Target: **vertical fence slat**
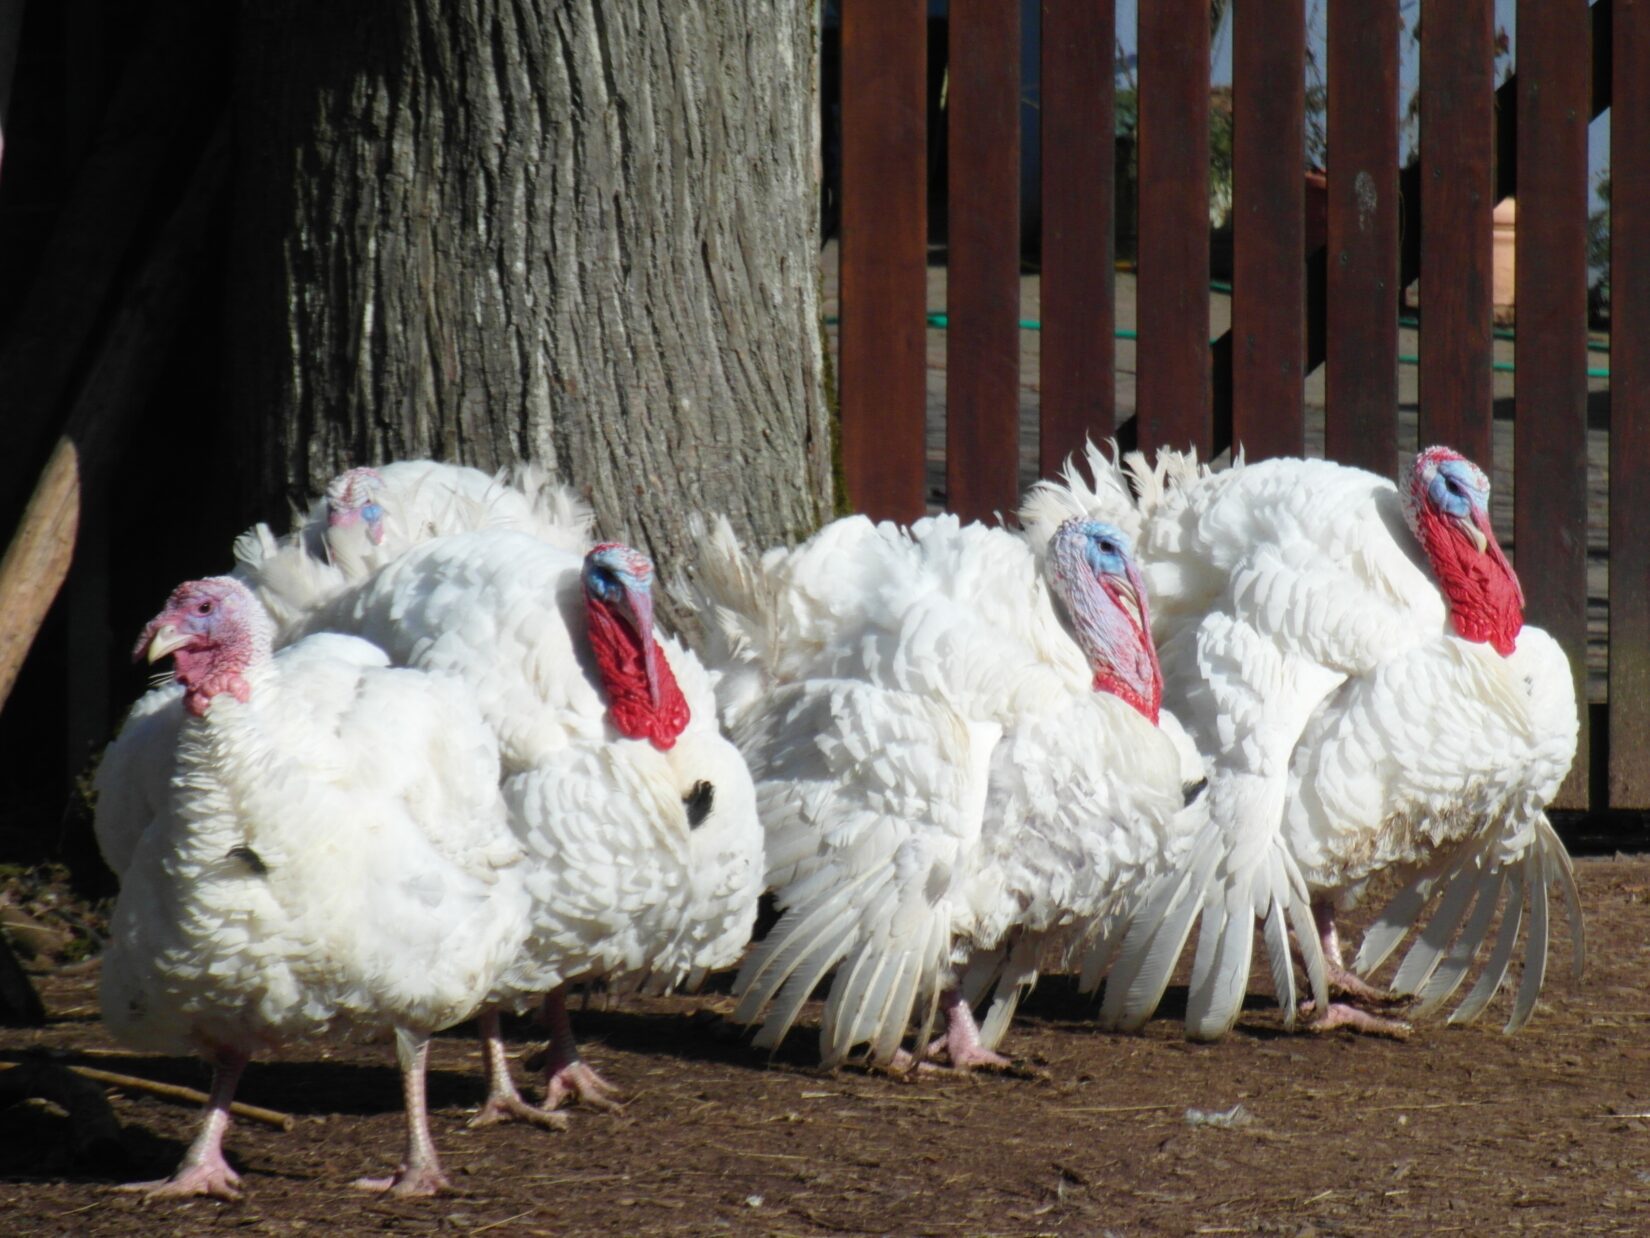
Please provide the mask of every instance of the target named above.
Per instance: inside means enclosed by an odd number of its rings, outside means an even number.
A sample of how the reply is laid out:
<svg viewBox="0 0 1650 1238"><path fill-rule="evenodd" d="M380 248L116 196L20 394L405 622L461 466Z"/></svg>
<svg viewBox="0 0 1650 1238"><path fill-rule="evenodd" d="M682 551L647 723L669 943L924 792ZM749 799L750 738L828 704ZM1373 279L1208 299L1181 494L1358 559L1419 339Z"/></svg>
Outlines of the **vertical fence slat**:
<svg viewBox="0 0 1650 1238"><path fill-rule="evenodd" d="M1039 470L1044 477L1054 475L1065 458L1091 437L1098 441L1115 432L1114 328L1114 0L1075 4L1067 0L1043 0L1041 61L1042 199L1040 414Z"/></svg>
<svg viewBox="0 0 1650 1238"><path fill-rule="evenodd" d="M1398 194L1398 0L1366 0L1359 4L1331 6L1328 13L1328 239L1326 337L1326 456L1393 478L1397 476L1399 203Z"/></svg>
<svg viewBox="0 0 1650 1238"><path fill-rule="evenodd" d="M1420 69L1422 210L1419 367L1420 445L1445 444L1463 452L1487 471L1491 471L1492 378L1492 282L1493 0L1422 0Z"/></svg>
<svg viewBox="0 0 1650 1238"><path fill-rule="evenodd" d="M1251 459L1304 453L1303 314L1304 268L1303 162L1305 17L1303 0L1275 0L1266 6L1238 4L1233 32L1234 172L1233 222L1234 256L1232 311L1234 342L1232 366L1234 440Z"/></svg>
<svg viewBox="0 0 1650 1238"><path fill-rule="evenodd" d="M1586 696L1587 634L1587 403L1586 294L1587 134L1590 29L1587 0L1520 0L1518 8L1518 208L1515 261L1517 340L1515 424L1514 533L1517 566L1527 601L1526 619L1548 630L1571 658L1583 726L1576 759L1555 804L1563 809L1587 807L1589 762Z"/></svg>
<svg viewBox="0 0 1650 1238"><path fill-rule="evenodd" d="M1139 335L1137 397L1138 444L1144 449L1193 447L1207 457L1212 439L1209 327L1209 225L1208 208L1209 16L1206 0L1154 0L1139 9L1139 217L1137 314Z"/></svg>
<svg viewBox="0 0 1650 1238"><path fill-rule="evenodd" d="M946 447L947 507L966 520L983 520L1015 508L1018 498L1019 378L1019 5L990 0L951 0L947 107L949 176L946 383L947 391Z"/></svg>
<svg viewBox="0 0 1650 1238"><path fill-rule="evenodd" d="M1611 807L1650 808L1650 539L1644 532L1650 520L1650 0L1614 0L1611 156L1611 302L1609 508L1609 793Z"/></svg>
<svg viewBox="0 0 1650 1238"><path fill-rule="evenodd" d="M842 26L842 154L840 396L843 471L848 500L859 510L880 519L915 520L925 511L924 465L926 286L926 22L924 0L844 0Z"/></svg>

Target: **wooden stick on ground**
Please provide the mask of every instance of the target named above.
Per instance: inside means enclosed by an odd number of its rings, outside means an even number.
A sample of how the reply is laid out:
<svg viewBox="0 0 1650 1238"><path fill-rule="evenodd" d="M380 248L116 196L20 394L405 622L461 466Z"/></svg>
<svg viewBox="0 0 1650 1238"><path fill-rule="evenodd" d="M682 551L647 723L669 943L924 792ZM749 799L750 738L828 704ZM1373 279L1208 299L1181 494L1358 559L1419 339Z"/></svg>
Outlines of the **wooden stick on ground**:
<svg viewBox="0 0 1650 1238"><path fill-rule="evenodd" d="M204 1105L208 1098L205 1093L188 1087L160 1082L136 1076L77 1065L70 1065L68 1069L87 1079L123 1090L141 1092L185 1104ZM293 1129L296 1121L291 1115L269 1109L240 1102L233 1102L229 1109L233 1116L259 1122L287 1132Z"/></svg>

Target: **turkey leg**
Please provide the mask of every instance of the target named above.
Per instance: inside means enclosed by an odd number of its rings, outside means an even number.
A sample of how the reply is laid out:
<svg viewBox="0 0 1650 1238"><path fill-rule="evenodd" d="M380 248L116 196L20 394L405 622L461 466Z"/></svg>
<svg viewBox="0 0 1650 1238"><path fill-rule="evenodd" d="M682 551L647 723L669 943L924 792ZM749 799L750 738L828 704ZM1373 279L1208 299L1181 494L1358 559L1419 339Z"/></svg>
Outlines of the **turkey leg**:
<svg viewBox="0 0 1650 1238"><path fill-rule="evenodd" d="M935 1069L928 1059L944 1054L951 1069L965 1072L976 1068L1013 1069L1011 1060L981 1046L978 1026L959 988L953 986L942 993L939 1003L946 1019L946 1032L926 1046L921 1059L913 1059L911 1055L901 1050L894 1059L894 1069Z"/></svg>
<svg viewBox="0 0 1650 1238"><path fill-rule="evenodd" d="M544 997L541 1018L550 1031L551 1039L545 1066L545 1109L554 1110L569 1098L599 1109L616 1111L621 1107L618 1101L619 1091L607 1082L580 1057L565 1005L565 986L559 986Z"/></svg>
<svg viewBox="0 0 1650 1238"><path fill-rule="evenodd" d="M246 1055L232 1050L221 1050L214 1055L212 1084L199 1132L173 1175L169 1179L128 1184L119 1189L129 1191L141 1191L151 1198L181 1198L202 1195L228 1201L241 1199L240 1177L228 1164L222 1153L222 1140L230 1122L230 1102L247 1061Z"/></svg>
<svg viewBox="0 0 1650 1238"><path fill-rule="evenodd" d="M488 1079L488 1094L483 1106L468 1125L475 1128L513 1121L523 1121L546 1129L561 1130L566 1128L567 1120L565 1116L529 1103L522 1098L513 1081L507 1052L500 1029L500 1016L496 1010L489 1010L480 1016L479 1022Z"/></svg>
<svg viewBox="0 0 1650 1238"><path fill-rule="evenodd" d="M1328 984L1350 999L1348 1003L1331 1002L1320 1017L1310 1024L1310 1031L1319 1032L1344 1027L1357 1031L1400 1039L1407 1038L1413 1029L1408 1023L1373 1013L1366 1006L1390 1007L1405 1000L1388 991L1370 984L1345 966L1333 906L1327 901L1313 903L1313 915L1319 933ZM1310 1015L1316 1004L1308 1001L1301 1005L1301 1013Z"/></svg>
<svg viewBox="0 0 1650 1238"><path fill-rule="evenodd" d="M396 1028L397 1057L402 1076L407 1134L407 1151L395 1174L386 1178L362 1178L353 1183L356 1187L401 1197L437 1195L451 1191L451 1187L442 1170L428 1127L426 1092L426 1072L429 1042L429 1034Z"/></svg>

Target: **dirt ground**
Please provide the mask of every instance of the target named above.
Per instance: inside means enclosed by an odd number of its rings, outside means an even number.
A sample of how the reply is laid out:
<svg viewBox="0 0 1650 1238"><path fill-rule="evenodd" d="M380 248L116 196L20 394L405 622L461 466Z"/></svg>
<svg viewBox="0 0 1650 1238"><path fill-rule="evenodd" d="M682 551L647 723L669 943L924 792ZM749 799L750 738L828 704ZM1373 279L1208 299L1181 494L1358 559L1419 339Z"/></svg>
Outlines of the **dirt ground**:
<svg viewBox="0 0 1650 1238"><path fill-rule="evenodd" d="M1520 1035L1504 1037L1505 991L1477 1026L1422 1025L1409 1042L1282 1033L1268 1003L1256 1000L1235 1033L1212 1047L1184 1042L1174 1019L1183 989L1140 1036L1101 1034L1091 1023L1092 1004L1060 978L1044 979L1003 1046L1024 1066L1017 1076L902 1078L806 1067L813 1036L794 1033L776 1060L750 1049L726 1020L727 996L627 1001L574 1014L589 1060L631 1098L621 1116L574 1109L566 1133L464 1126L482 1088L479 1054L464 1028L439 1038L432 1059L433 1131L459 1196L401 1203L359 1194L349 1181L393 1168L400 1146L399 1088L388 1046L310 1047L249 1069L239 1099L293 1113L290 1133L238 1120L227 1143L247 1187L245 1202L146 1203L111 1184L169 1172L192 1134L193 1110L148 1096L111 1092L122 1148L99 1157L75 1156L64 1111L34 1100L0 1109L0 1226L6 1234L190 1234L218 1228L267 1233L450 1231L498 1234L1482 1234L1521 1230L1650 1233L1650 1009L1644 977L1650 949L1650 858L1578 860L1589 938L1589 972L1578 986L1557 954L1536 1017ZM0 1063L45 1051L66 1061L202 1087L206 1071L196 1063L119 1055L97 1020L95 964L37 974L51 1022L40 1030L0 1030ZM1189 1111L1225 1112L1243 1106L1237 1125L1197 1124ZM513 1037L527 1047L534 1029L523 1021Z"/></svg>

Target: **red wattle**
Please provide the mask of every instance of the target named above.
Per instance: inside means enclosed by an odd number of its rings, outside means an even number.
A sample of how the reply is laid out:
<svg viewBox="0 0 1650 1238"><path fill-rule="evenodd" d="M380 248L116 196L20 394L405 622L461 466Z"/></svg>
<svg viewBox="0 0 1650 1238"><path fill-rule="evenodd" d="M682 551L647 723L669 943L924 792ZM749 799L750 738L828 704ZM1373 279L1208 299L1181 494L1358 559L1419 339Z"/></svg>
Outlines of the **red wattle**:
<svg viewBox="0 0 1650 1238"><path fill-rule="evenodd" d="M1488 643L1504 657L1513 653L1523 622L1523 596L1517 577L1492 536L1484 553L1432 509L1424 508L1419 521L1423 544L1449 604L1451 620L1457 634L1465 640Z"/></svg>
<svg viewBox="0 0 1650 1238"><path fill-rule="evenodd" d="M197 717L203 716L211 702L218 694L228 693L244 704L250 699L250 686L243 677L240 662L219 648L204 650L183 647L174 651L174 677L185 686L184 706L190 714Z"/></svg>
<svg viewBox="0 0 1650 1238"><path fill-rule="evenodd" d="M1154 725L1159 724L1162 689L1160 678L1153 678L1151 697L1144 696L1129 682L1108 671L1100 671L1095 674L1092 686L1095 691L1109 692L1133 707Z"/></svg>
<svg viewBox="0 0 1650 1238"><path fill-rule="evenodd" d="M656 651L659 701L656 706L649 689L643 640L653 641L651 632L643 637L609 607L586 596L590 643L608 702L609 715L617 729L628 738L648 740L661 750L669 750L691 719L690 710L662 651Z"/></svg>

